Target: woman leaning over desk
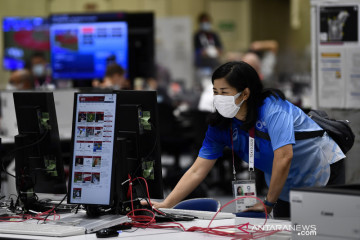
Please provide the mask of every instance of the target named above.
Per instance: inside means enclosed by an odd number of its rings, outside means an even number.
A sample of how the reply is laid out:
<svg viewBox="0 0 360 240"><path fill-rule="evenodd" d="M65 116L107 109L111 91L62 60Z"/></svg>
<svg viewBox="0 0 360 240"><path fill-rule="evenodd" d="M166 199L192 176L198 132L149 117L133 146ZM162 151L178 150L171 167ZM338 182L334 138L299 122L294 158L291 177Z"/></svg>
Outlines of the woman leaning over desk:
<svg viewBox="0 0 360 240"><path fill-rule="evenodd" d="M216 69L212 76L214 99L214 104L217 111L210 116L208 129L201 149L195 162L180 180L174 189L164 201L159 203L154 203L155 208L168 208L174 206L194 190L204 179L222 153L225 146L232 148L234 153L247 162L249 161L249 133L253 131L267 133L271 140L266 140L255 135L254 166L264 172L266 182L269 187L265 203L269 214L274 207L274 217L289 217L290 213L289 196L290 189L295 187L322 186L333 184L343 184L345 180L344 160L345 156L337 144L325 133L321 136L300 140L295 140L295 132L317 131L322 129L299 108L287 101L281 91L273 89L264 89L258 75L252 67L244 62L229 62ZM264 211L264 207L260 202L247 210Z"/></svg>

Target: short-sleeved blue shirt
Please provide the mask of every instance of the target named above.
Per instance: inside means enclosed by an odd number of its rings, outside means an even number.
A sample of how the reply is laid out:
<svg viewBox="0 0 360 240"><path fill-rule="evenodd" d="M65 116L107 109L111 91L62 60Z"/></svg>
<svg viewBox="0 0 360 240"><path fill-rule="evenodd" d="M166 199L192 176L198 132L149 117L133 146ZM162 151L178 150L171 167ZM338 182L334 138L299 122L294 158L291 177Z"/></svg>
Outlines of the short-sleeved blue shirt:
<svg viewBox="0 0 360 240"><path fill-rule="evenodd" d="M271 140L266 140L255 136L255 167L263 171L265 175L265 180L269 186L271 177L274 154L275 150L281 147L289 144L293 144L293 157L288 177L279 198L289 202L289 193L290 189L295 187L318 186L323 186L327 184L330 176L330 164L346 157L345 156L338 145L325 133L322 137L318 137L295 141L295 132L300 132L322 130L319 126L299 108L285 100L269 97L264 100L263 104L258 110L258 120L255 127L258 130L269 134ZM248 132L241 130L242 121L232 118L232 134L230 129L221 129L215 126L209 126L201 149L198 156L209 160L221 157L225 146L232 147L230 135L233 139L234 151L243 161L248 162L248 154L249 136Z"/></svg>

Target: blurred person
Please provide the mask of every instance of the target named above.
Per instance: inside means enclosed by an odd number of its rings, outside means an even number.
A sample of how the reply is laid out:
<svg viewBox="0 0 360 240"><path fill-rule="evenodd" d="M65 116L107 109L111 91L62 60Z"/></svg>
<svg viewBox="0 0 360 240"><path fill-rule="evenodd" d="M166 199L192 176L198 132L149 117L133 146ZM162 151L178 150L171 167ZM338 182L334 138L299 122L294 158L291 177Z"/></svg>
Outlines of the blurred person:
<svg viewBox="0 0 360 240"><path fill-rule="evenodd" d="M209 68L213 69L219 65L220 61L219 62L220 57L223 47L220 38L217 33L212 30L211 19L210 15L206 13L201 13L198 18L199 26L199 30L195 33L194 37L195 57L195 65L199 68L209 67Z"/></svg>
<svg viewBox="0 0 360 240"><path fill-rule="evenodd" d="M261 81L263 78L263 77L261 69L262 65L261 66L261 61L259 57L256 53L250 51L246 53L242 56L242 61L246 62L247 63L255 69L259 76Z"/></svg>
<svg viewBox="0 0 360 240"><path fill-rule="evenodd" d="M235 61L241 61L242 59L243 54L239 51L228 51L225 56L225 58L226 62Z"/></svg>
<svg viewBox="0 0 360 240"><path fill-rule="evenodd" d="M129 80L126 78L125 69L120 66L121 65L115 64L109 64L107 68L105 74L105 76L102 82L95 80L92 82L92 86L98 88L112 88L116 90L127 90L131 89L131 85Z"/></svg>
<svg viewBox="0 0 360 240"><path fill-rule="evenodd" d="M165 104L171 106L172 106L172 101L167 93L167 89L162 86L159 84L157 79L153 78L150 78L146 79L146 85L145 90L150 90L157 91L157 102L160 104Z"/></svg>
<svg viewBox="0 0 360 240"><path fill-rule="evenodd" d="M34 89L34 80L29 70L25 69L19 69L21 70L16 70L11 73L9 81L6 87L7 90L29 90Z"/></svg>
<svg viewBox="0 0 360 240"><path fill-rule="evenodd" d="M53 89L56 87L55 86L52 82L51 74L51 70L43 52L35 52L31 55L30 62L30 70L32 75L34 79L34 84L35 88L46 88Z"/></svg>
<svg viewBox="0 0 360 240"><path fill-rule="evenodd" d="M266 85L270 87L274 87L275 83L274 82L275 69L277 62L277 55L279 47L278 42L275 40L258 40L260 41L255 41L251 43L250 47L250 51L251 51L257 54L260 58L261 63L261 67L262 79Z"/></svg>
<svg viewBox="0 0 360 240"><path fill-rule="evenodd" d="M263 78L261 70L261 61L258 55L251 51L249 51L242 55L241 53L237 52L232 52L227 54L227 60L232 61L239 61L241 60L247 63L255 69L259 76L262 81ZM215 112L215 109L213 103L213 86L211 83L210 79L206 79L206 81L203 81L203 90L200 97L198 108L200 111Z"/></svg>

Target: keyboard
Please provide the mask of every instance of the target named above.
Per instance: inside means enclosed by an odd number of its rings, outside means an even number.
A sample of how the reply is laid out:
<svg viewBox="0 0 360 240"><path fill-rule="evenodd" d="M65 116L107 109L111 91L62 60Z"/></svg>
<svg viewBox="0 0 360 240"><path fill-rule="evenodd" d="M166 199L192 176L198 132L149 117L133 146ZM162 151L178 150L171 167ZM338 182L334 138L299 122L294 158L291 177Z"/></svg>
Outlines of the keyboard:
<svg viewBox="0 0 360 240"><path fill-rule="evenodd" d="M180 209L164 208L159 208L159 210L165 213L181 215L187 215L197 217L198 219L202 219L209 220L213 219L213 218L216 213L216 212L207 211L191 210ZM216 216L215 220L216 219L229 219L237 217L232 213L223 212L219 212Z"/></svg>
<svg viewBox="0 0 360 240"><path fill-rule="evenodd" d="M36 222L30 222L32 223L24 222L16 222L12 223L0 223L0 233L9 234L33 235L47 236L56 237L62 237L80 235L85 234L85 228L81 227L67 226L63 225L47 224L36 224Z"/></svg>

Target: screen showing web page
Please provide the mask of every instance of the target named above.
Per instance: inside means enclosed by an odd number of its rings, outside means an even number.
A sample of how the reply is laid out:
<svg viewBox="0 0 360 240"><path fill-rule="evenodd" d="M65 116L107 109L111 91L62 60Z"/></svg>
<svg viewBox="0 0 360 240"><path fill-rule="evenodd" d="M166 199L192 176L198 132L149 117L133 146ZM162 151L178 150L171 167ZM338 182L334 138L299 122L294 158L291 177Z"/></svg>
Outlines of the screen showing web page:
<svg viewBox="0 0 360 240"><path fill-rule="evenodd" d="M50 28L50 43L53 77L56 79L62 79L67 78L76 79L103 78L106 71L106 67L110 64L116 63L126 70L128 69L128 28L126 22L83 22L77 23L70 22L68 23L53 23Z"/></svg>
<svg viewBox="0 0 360 240"><path fill-rule="evenodd" d="M110 201L113 154L116 107L116 94L77 94L76 115L74 133L74 152L72 164L72 169L71 196L71 203L110 205Z"/></svg>

